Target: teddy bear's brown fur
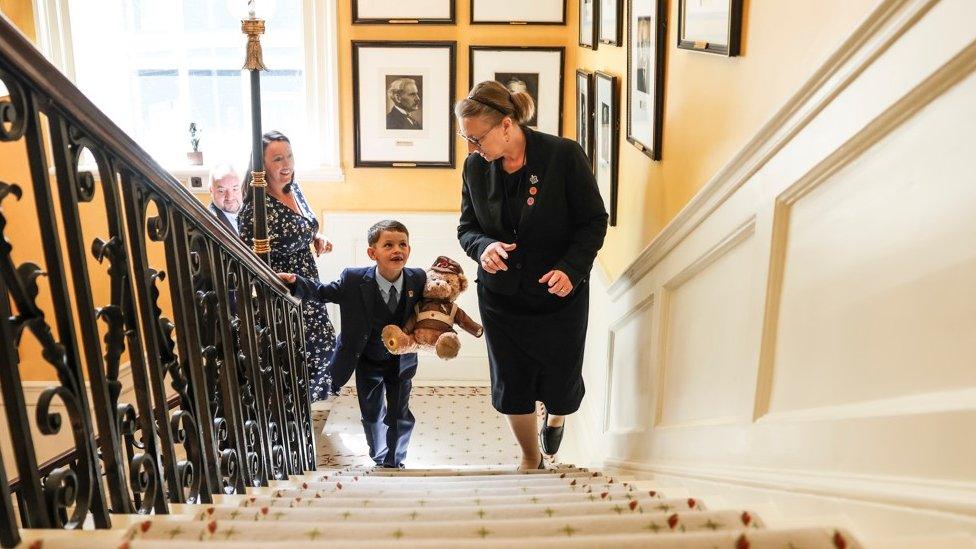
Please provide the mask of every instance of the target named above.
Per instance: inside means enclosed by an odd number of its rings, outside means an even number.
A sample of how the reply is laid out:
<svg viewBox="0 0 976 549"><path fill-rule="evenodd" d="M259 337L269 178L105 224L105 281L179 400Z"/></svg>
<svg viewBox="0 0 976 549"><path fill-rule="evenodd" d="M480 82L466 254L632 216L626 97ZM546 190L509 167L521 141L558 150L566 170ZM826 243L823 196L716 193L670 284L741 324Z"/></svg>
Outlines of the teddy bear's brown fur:
<svg viewBox="0 0 976 549"><path fill-rule="evenodd" d="M398 355L425 350L433 351L440 359L450 359L456 357L460 349L460 341L453 327L455 324L476 337L483 335L483 327L473 320L461 309L454 304L459 294L467 288L468 282L458 263L441 255L427 272L427 278L422 299L417 305L413 314L402 329L395 325L387 325L382 332L383 342L390 353Z"/></svg>

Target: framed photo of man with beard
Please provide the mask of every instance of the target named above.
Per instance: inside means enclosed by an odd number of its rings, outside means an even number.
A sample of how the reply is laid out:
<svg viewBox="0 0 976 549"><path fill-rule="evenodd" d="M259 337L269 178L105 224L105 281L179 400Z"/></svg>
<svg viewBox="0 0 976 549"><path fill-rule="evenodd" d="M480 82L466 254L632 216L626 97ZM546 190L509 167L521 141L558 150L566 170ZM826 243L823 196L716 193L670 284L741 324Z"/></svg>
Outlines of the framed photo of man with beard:
<svg viewBox="0 0 976 549"><path fill-rule="evenodd" d="M455 167L454 119L451 113L455 93L456 57L456 41L408 42L375 41L354 41L352 54L355 167Z"/></svg>
<svg viewBox="0 0 976 549"><path fill-rule="evenodd" d="M628 0L627 78L626 135L628 141L653 160L661 160L665 50L666 32L665 28L666 0Z"/></svg>
<svg viewBox="0 0 976 549"><path fill-rule="evenodd" d="M524 47L470 46L469 89L479 82L493 79L506 86L511 91L527 91L532 98L536 108L534 116L527 125L542 132L561 136L562 126L562 101L564 54L565 47Z"/></svg>

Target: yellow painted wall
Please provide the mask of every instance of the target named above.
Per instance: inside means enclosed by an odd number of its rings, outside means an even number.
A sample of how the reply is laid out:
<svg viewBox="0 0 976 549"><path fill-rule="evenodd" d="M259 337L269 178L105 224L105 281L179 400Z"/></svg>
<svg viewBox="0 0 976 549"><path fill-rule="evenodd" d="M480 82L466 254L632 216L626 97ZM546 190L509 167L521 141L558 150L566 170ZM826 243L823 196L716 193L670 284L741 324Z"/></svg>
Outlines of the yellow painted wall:
<svg viewBox="0 0 976 549"><path fill-rule="evenodd" d="M4 214L8 221L5 234L12 246L11 255L16 266L30 261L47 269L40 238L37 209L27 160L26 141L22 139L12 143L0 143L0 181L18 184L23 189L23 197L19 201L9 196L3 203ZM100 185L92 202L79 205L83 240L93 302L97 308L106 305L111 301L110 282L107 274L108 262L100 265L90 253L90 244L97 237L107 241L108 231L103 196ZM41 344L26 330L18 350L21 363L21 377L25 380L50 380L56 378L54 370L41 356ZM31 0L0 0L0 11L8 18L32 41L36 40ZM50 325L55 337L59 339L48 280L45 276L38 279L39 291L36 304L44 311L46 322ZM150 266L165 271L165 254L161 244L151 243L148 247ZM159 304L165 317L173 318L168 282L160 284ZM67 267L69 292L72 304L76 303L73 290L70 267ZM58 203L56 179L52 176L50 180L54 203ZM58 209L58 228L63 243L64 229ZM98 322L99 338L104 336L104 323ZM77 314L72 310L76 333L79 326ZM68 258L63 248L64 265L68 266ZM128 360L125 354L121 358L122 364ZM42 124L46 125L46 119L42 119ZM154 215L154 208L148 215Z"/></svg>
<svg viewBox="0 0 976 549"><path fill-rule="evenodd" d="M576 52L575 42L576 12L573 0L568 2L566 26L549 26L470 25L470 1L456 0L456 25L352 25L351 1L340 0L338 19L338 55L339 61L341 160L346 180L340 183L303 182L303 188L314 210L415 210L458 211L460 204L461 169L467 150L458 138L456 145L456 169L368 168L354 168L354 140L352 62L352 40L449 40L457 42L456 91L459 99L468 93L469 63L468 47L472 45L539 46L566 46L563 126L565 135L574 135L573 117L574 71Z"/></svg>
<svg viewBox="0 0 976 549"><path fill-rule="evenodd" d="M31 0L0 0L0 13L2 13L8 18L32 41L36 41L36 35L35 26L33 20L33 9Z"/></svg>
<svg viewBox="0 0 976 549"><path fill-rule="evenodd" d="M617 277L696 193L744 145L876 5L878 0L745 0L741 57L730 58L676 49L677 0L670 0L666 49L665 107L662 161L653 162L625 141L625 126L621 132L618 213L618 227L611 228L599 261L611 279ZM578 2L567 0L567 26L489 26L468 24L470 5L466 0L457 0L457 25L440 26L352 25L350 1L341 0L338 13L341 161L347 180L339 183L304 181L303 186L315 210L416 210L457 211L460 199L460 170L466 149L458 143L455 169L400 169L354 168L351 45L352 40L457 40L457 97L465 95L468 85L468 45L500 45L565 46L563 134L575 136L574 107L575 69L600 70L625 77L626 48L601 45L596 52L577 47ZM0 144L0 178L27 182L22 144ZM0 9L33 40L35 34L30 0L0 0ZM30 197L21 204L7 206L11 216L32 214ZM37 353L28 342L22 349L26 362ZM86 234L99 234L98 221L85 226ZM25 377L45 376L43 367L35 371L28 368ZM154 265L162 267L162 256L154 253ZM104 295L105 288L96 284L96 294Z"/></svg>
<svg viewBox="0 0 976 549"><path fill-rule="evenodd" d="M13 143L0 142L0 181L18 184L24 191L23 199L17 201L12 195L3 201L3 212L8 221L5 233L13 248L11 253L15 264L31 261L43 266L44 264L38 236L34 196L30 183L30 173L28 168L25 142L21 140ZM29 380L54 378L53 370L42 362L40 351L40 346L30 334L25 333L19 351L24 366L21 370L22 378ZM28 37L35 41L35 30L31 2L26 0L0 0L0 11L9 19ZM38 283L41 289L38 299L38 304L53 322L52 307L45 278L41 278Z"/></svg>
<svg viewBox="0 0 976 549"><path fill-rule="evenodd" d="M726 164L839 46L876 4L878 0L745 0L741 56L732 58L677 49L677 0L669 0L662 152L662 161L652 161L626 141L626 121L621 124L618 204L618 226L611 228L599 259L611 279L615 279L720 168ZM580 48L577 54L579 68L605 71L623 78L626 74L626 48L600 45L596 51ZM621 94L621 112L625 112L626 91Z"/></svg>

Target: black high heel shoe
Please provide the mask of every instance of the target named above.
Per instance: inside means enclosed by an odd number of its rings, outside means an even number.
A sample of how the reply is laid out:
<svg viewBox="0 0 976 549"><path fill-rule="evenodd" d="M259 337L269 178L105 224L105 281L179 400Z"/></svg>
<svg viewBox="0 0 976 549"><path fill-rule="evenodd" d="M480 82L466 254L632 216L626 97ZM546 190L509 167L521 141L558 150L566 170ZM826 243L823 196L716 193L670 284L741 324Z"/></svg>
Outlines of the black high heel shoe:
<svg viewBox="0 0 976 549"><path fill-rule="evenodd" d="M543 454L554 455L557 453L563 437L565 423L563 426L555 427L548 426L548 412L546 412L543 424L539 433L540 441L540 445Z"/></svg>

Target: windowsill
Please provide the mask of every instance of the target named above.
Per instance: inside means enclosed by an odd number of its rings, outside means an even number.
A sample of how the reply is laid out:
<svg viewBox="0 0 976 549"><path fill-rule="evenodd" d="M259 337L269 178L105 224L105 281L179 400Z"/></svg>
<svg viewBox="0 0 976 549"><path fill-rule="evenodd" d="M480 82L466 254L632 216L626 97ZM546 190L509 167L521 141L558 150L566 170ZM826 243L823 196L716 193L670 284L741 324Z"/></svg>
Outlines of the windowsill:
<svg viewBox="0 0 976 549"><path fill-rule="evenodd" d="M320 166L316 167L300 167L296 168L296 176L300 182L340 182L344 181L344 174L341 168L332 166ZM179 180L183 181L195 176L208 179L211 166L198 166L182 165L180 166L163 166L166 170ZM243 178L245 166L240 174Z"/></svg>
<svg viewBox="0 0 976 549"><path fill-rule="evenodd" d="M209 180L210 166L178 165L180 166L162 166L165 170L175 177L185 188L194 193L209 193ZM307 184L345 182L345 177L341 168L333 166L312 167L298 168L295 173L300 183ZM90 171L97 177L97 167L93 164L83 164L79 166L79 171ZM49 174L53 177L56 170L52 164L49 169Z"/></svg>

